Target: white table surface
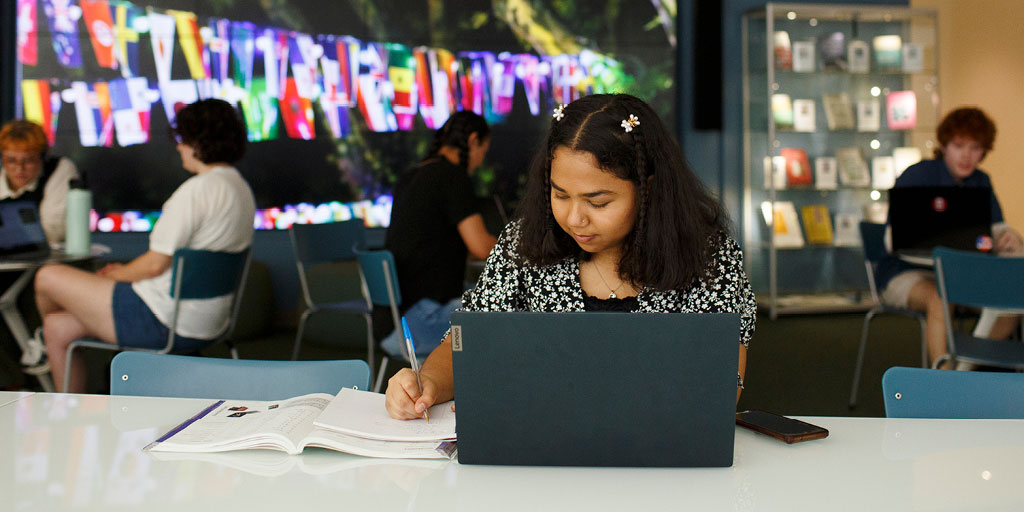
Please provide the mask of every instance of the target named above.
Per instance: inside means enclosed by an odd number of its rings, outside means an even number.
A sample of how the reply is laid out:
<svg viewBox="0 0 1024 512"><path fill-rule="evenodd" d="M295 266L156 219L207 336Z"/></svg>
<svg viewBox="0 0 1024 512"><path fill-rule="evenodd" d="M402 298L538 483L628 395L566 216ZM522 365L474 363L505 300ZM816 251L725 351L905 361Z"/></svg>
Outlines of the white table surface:
<svg viewBox="0 0 1024 512"><path fill-rule="evenodd" d="M0 391L0 407L2 407L10 404L33 394L33 392L9 391Z"/></svg>
<svg viewBox="0 0 1024 512"><path fill-rule="evenodd" d="M867 510L1024 510L1024 420L892 420L873 418L803 418L832 431L828 439L791 445L742 429L737 430L734 467L710 469L557 468L472 466L442 461L408 461L361 458L324 450L309 450L297 457L267 450L198 455L150 454L140 448L211 401L36 393L0 409L0 509L16 511L225 510L293 512L303 510L500 511L575 510L644 511L651 510L744 511Z"/></svg>

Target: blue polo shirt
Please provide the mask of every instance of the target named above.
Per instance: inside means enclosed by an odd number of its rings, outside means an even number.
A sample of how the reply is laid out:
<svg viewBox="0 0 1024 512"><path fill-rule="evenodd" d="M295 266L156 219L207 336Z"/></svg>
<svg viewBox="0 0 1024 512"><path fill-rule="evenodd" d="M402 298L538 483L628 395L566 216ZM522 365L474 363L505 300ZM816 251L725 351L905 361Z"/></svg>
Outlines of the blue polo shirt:
<svg viewBox="0 0 1024 512"><path fill-rule="evenodd" d="M953 177L943 159L935 159L922 161L907 168L901 176L896 180L894 188L906 187L955 186L974 188L992 188L989 176L983 171L976 169L968 176L962 180L958 181ZM891 279L898 274L908 269L926 268L909 264L890 254L879 262L875 273L876 283L879 290L884 290ZM991 220L993 224L1003 222L1003 213L993 190L991 198Z"/></svg>

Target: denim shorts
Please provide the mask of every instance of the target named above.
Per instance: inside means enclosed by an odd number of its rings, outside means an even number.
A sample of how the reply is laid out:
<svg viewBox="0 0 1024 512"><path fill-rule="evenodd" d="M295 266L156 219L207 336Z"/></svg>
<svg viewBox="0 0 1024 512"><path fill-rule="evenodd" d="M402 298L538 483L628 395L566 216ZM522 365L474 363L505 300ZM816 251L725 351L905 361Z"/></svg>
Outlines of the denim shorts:
<svg viewBox="0 0 1024 512"><path fill-rule="evenodd" d="M450 314L462 306L461 298L456 298L443 305L429 298L424 298L408 309L404 315L410 328L414 341L417 358L426 357L443 341L443 337L450 326ZM381 341L381 348L391 357L407 359L404 337L400 325Z"/></svg>
<svg viewBox="0 0 1024 512"><path fill-rule="evenodd" d="M118 282L114 288L112 300L112 310L117 342L118 346L159 350L166 346L169 329L161 323L148 307L134 291L130 283ZM210 344L212 340L202 340L180 336L176 336L174 343L174 352L190 352Z"/></svg>

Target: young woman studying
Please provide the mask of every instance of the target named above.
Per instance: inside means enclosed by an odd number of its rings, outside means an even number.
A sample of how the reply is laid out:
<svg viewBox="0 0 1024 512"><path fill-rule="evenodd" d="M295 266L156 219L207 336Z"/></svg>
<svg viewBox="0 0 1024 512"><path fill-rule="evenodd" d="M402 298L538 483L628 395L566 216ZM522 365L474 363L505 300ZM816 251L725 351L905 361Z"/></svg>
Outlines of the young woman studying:
<svg viewBox="0 0 1024 512"><path fill-rule="evenodd" d="M165 203L151 233L149 250L127 264L110 264L94 274L64 265L46 265L38 271L35 280L37 306L43 321L43 338L55 382L60 386L63 381L67 346L76 339L91 336L110 343L135 347L162 348L166 343L173 304L170 292L172 258L176 249L186 248L237 253L251 246L255 203L249 186L232 164L243 157L246 141L246 130L235 108L223 100L209 99L191 104L177 113L173 130L178 139L177 147L184 169L193 175L182 183ZM178 320L176 349L195 350L209 343L228 327L230 295L211 299L183 300ZM86 380L84 360L77 356L73 362L69 389L57 389L64 392L83 392Z"/></svg>
<svg viewBox="0 0 1024 512"><path fill-rule="evenodd" d="M741 249L728 233L724 212L687 165L679 147L651 108L639 98L619 94L589 96L555 109L545 151L540 152L531 167L526 194L518 209L518 219L509 224L501 235L476 286L463 296L463 308L472 311L512 311L731 312L741 314L741 327L736 337L739 353L738 386L742 386L747 345L754 330L756 302L743 269ZM450 340L449 335L427 359L421 371L422 394L412 371L405 368L390 379L385 405L392 416L401 419L419 418L428 406L454 398Z"/></svg>

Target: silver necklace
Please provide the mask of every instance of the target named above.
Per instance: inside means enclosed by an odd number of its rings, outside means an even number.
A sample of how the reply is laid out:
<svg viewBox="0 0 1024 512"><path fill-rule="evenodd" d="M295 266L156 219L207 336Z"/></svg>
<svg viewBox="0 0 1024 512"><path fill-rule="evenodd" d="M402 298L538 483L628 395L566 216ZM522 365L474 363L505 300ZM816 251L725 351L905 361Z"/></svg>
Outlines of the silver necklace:
<svg viewBox="0 0 1024 512"><path fill-rule="evenodd" d="M617 298L616 291L621 288L625 281L620 281L619 285L612 289L604 279L598 267L595 262L591 260L592 265L595 269L598 274L599 278L602 282L610 291L609 295L609 299L613 299Z"/></svg>

